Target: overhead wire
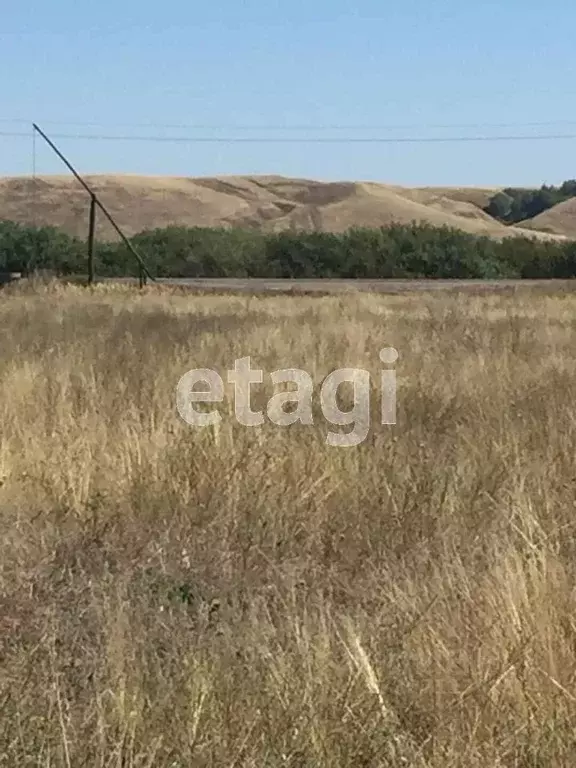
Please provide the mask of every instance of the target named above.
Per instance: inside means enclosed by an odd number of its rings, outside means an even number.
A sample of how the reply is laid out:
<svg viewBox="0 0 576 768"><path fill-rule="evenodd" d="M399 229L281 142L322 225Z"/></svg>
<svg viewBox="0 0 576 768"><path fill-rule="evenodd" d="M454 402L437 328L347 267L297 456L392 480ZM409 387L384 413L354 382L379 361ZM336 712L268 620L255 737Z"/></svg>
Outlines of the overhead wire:
<svg viewBox="0 0 576 768"><path fill-rule="evenodd" d="M327 130L346 131L369 131L431 129L476 129L481 130L491 128L523 128L546 127L562 125L576 125L576 119L559 119L561 120L514 122L486 123L480 122L443 124L423 123L397 124L353 124L345 125L336 123L322 124L255 124L251 125L243 124L226 124L160 123L156 122L138 123L71 121L44 120L42 124L58 126L94 127L148 129L193 130L272 131L323 131ZM0 118L0 124L24 124L29 125L32 121L19 118Z"/></svg>
<svg viewBox="0 0 576 768"><path fill-rule="evenodd" d="M144 136L130 135L57 133L53 133L53 138L68 140L109 141L164 143L205 143L228 144L244 143L305 144L428 144L451 143L500 142L560 141L576 139L576 133L558 134L537 134L455 136L437 137L418 137L414 136L388 137L379 136L365 137L353 137L349 136L337 137L313 137L227 136L223 137L213 136L172 136L150 135ZM0 131L0 137L28 137L29 133L13 131Z"/></svg>

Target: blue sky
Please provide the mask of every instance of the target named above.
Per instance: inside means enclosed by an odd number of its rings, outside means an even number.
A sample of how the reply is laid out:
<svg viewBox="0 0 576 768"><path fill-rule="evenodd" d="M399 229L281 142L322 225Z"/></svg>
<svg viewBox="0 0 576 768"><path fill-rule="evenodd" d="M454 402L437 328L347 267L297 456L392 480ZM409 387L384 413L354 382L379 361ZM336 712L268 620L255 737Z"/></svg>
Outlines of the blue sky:
<svg viewBox="0 0 576 768"><path fill-rule="evenodd" d="M144 135L206 137L424 137L553 134L576 134L576 57L574 53L576 6L572 0L485 0L481 4L452 0L388 2L381 0L216 0L212 2L105 0L92 4L70 0L2 0L0 33L1 133L29 132L32 119L50 134ZM366 144L182 143L99 141L64 138L55 140L84 173L118 172L177 175L272 173L323 179L362 179L404 184L525 184L556 183L576 176L576 139L493 143ZM29 174L33 166L31 138L0 135L0 175ZM38 173L62 172L59 161L38 143L35 163ZM165 124L201 126L197 128L164 128Z"/></svg>

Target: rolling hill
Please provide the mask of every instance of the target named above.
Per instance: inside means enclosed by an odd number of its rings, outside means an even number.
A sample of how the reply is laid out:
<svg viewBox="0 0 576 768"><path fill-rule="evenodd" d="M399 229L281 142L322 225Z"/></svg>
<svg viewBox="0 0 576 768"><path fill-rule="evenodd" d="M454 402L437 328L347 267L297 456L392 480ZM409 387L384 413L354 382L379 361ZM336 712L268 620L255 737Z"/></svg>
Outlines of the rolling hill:
<svg viewBox="0 0 576 768"><path fill-rule="evenodd" d="M367 182L325 182L276 176L227 176L198 178L119 175L86 176L89 183L126 233L132 235L142 230L170 225L244 227L275 231L291 229L342 231L354 226L377 227L398 223L425 222L435 226L451 226L473 234L487 235L499 239L509 236L525 236L560 240L564 230L558 228L550 233L538 232L533 223L530 228L506 227L482 211L482 207L498 188L455 188L437 187L411 188ZM15 177L0 179L0 218L28 224L54 225L72 234L84 237L87 229L88 197L71 176L44 176L35 178ZM98 218L97 238L113 240L117 237L101 213Z"/></svg>
<svg viewBox="0 0 576 768"><path fill-rule="evenodd" d="M556 205L523 224L526 228L556 234L564 235L572 239L576 239L576 198L572 198Z"/></svg>

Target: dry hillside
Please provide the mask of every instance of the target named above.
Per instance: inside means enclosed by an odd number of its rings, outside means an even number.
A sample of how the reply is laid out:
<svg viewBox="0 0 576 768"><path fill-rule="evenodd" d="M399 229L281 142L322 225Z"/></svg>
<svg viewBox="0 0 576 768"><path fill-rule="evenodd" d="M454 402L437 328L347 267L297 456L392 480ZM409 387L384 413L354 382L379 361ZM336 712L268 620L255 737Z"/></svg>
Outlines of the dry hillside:
<svg viewBox="0 0 576 768"><path fill-rule="evenodd" d="M332 183L272 176L240 176L193 178L103 175L86 178L127 234L132 235L144 229L170 225L225 226L255 227L270 231L294 228L309 230L343 231L353 226L378 227L397 223L427 222L435 226L452 226L471 233L489 235L496 238L524 234L541 237L551 237L541 233L503 226L482 211L481 207L496 190L473 188L424 188L414 189L374 183L352 182ZM87 227L88 205L87 195L73 178L66 176L47 176L34 179L22 177L0 179L0 217L26 223L49 224L60 227L72 234L85 236ZM112 238L114 233L101 215L97 231L100 238Z"/></svg>
<svg viewBox="0 0 576 768"><path fill-rule="evenodd" d="M525 225L529 228L555 234L561 234L572 238L576 238L576 198L572 198L559 204L537 216Z"/></svg>

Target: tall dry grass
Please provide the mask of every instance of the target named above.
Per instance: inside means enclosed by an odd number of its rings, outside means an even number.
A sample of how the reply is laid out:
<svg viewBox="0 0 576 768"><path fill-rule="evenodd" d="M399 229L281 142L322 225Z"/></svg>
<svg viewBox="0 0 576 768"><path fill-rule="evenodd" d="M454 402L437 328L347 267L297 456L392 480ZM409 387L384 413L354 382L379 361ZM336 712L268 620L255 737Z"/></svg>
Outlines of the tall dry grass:
<svg viewBox="0 0 576 768"><path fill-rule="evenodd" d="M570 294L485 296L200 297L150 292L48 287L5 290L0 296L0 765L135 767L234 766L479 768L506 766L541 768L576 765L576 538L575 300ZM398 348L398 425L377 426L361 446L345 450L325 445L326 424L318 412L315 426L244 428L227 415L218 429L197 430L180 421L175 408L175 383L191 367L209 366L223 373L245 354L265 370L302 366L319 381L333 368L355 365L380 373L379 348Z"/></svg>

